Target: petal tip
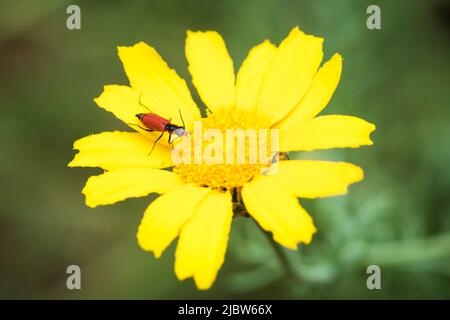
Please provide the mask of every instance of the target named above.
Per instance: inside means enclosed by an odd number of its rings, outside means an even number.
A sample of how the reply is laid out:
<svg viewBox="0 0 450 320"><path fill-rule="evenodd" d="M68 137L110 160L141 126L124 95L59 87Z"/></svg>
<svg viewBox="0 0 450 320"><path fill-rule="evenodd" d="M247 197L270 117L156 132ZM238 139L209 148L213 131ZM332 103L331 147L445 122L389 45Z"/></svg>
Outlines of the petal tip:
<svg viewBox="0 0 450 320"><path fill-rule="evenodd" d="M298 243L279 243L283 246L288 249L295 251L298 249Z"/></svg>
<svg viewBox="0 0 450 320"><path fill-rule="evenodd" d="M147 45L144 41L140 41L132 45L127 46L127 45L118 46L116 47L119 54L124 51L136 48L142 46L147 46Z"/></svg>
<svg viewBox="0 0 450 320"><path fill-rule="evenodd" d="M300 30L299 26L296 26L292 28L289 34L304 34L304 32Z"/></svg>
<svg viewBox="0 0 450 320"><path fill-rule="evenodd" d="M194 280L195 282L196 287L197 289L202 291L209 290L211 288L212 284L211 282L211 284L207 283L203 283L199 281Z"/></svg>
<svg viewBox="0 0 450 320"><path fill-rule="evenodd" d="M98 206L99 204L99 203L93 200L90 195L87 194L86 187L82 190L82 194L84 194L85 198L85 202L86 206L91 207L89 208L94 208Z"/></svg>
<svg viewBox="0 0 450 320"><path fill-rule="evenodd" d="M344 61L343 60L343 58L341 54L337 52L335 53L334 53L330 60L336 60L340 62Z"/></svg>
<svg viewBox="0 0 450 320"><path fill-rule="evenodd" d="M320 44L323 44L325 38L317 36L311 34L307 34L301 30L298 26L295 26L290 32L287 38L294 37L305 37L316 40L320 42Z"/></svg>
<svg viewBox="0 0 450 320"><path fill-rule="evenodd" d="M140 226L136 235L137 241L140 248L145 251L150 252L153 254L154 258L158 259L161 258L163 251L159 249L155 249L151 244L147 243L146 242L143 238L145 238L142 234L140 228Z"/></svg>
<svg viewBox="0 0 450 320"><path fill-rule="evenodd" d="M187 37L195 36L199 35L198 36L210 34L216 34L217 32L209 30L189 30L189 28L186 32Z"/></svg>
<svg viewBox="0 0 450 320"><path fill-rule="evenodd" d="M117 49L117 53L119 56L120 57L124 52L125 54L125 51L131 47L128 46L117 46L116 49Z"/></svg>
<svg viewBox="0 0 450 320"><path fill-rule="evenodd" d="M376 128L375 124L371 123L369 123L368 130L368 144L366 145L373 145L374 142L373 141L371 135L376 129Z"/></svg>
<svg viewBox="0 0 450 320"><path fill-rule="evenodd" d="M183 281L193 275L191 274L189 274L185 271L176 258L175 259L174 272L176 276L179 281Z"/></svg>
<svg viewBox="0 0 450 320"><path fill-rule="evenodd" d="M76 163L75 158L72 160L68 163L67 162L67 167L74 168L72 167L77 167Z"/></svg>
<svg viewBox="0 0 450 320"><path fill-rule="evenodd" d="M90 207L91 208L96 208L99 204L93 201L86 195L85 196L85 202L86 206Z"/></svg>
<svg viewBox="0 0 450 320"><path fill-rule="evenodd" d="M100 105L100 101L105 93L106 90L110 88L109 87L108 85L104 85L103 87L103 91L99 94L98 95L97 97L93 98L93 101L98 105Z"/></svg>

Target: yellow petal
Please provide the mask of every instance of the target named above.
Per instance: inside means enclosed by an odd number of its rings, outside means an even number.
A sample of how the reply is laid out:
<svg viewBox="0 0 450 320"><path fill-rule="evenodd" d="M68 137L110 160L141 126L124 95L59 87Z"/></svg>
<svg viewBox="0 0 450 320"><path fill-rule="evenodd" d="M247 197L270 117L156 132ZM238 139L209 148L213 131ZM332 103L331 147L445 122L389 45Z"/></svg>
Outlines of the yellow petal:
<svg viewBox="0 0 450 320"><path fill-rule="evenodd" d="M155 257L159 258L163 252L178 235L182 227L193 215L198 205L211 189L190 185L185 185L170 191L159 197L150 204L146 210L138 230L137 237L139 244L143 250L154 252Z"/></svg>
<svg viewBox="0 0 450 320"><path fill-rule="evenodd" d="M251 49L247 57L244 61L237 75L236 84L236 107L242 110L251 110L255 109L260 92L262 83L269 67L278 49L266 39L265 41Z"/></svg>
<svg viewBox="0 0 450 320"><path fill-rule="evenodd" d="M295 126L304 121L313 118L323 110L330 100L339 82L342 69L342 58L339 54L335 54L332 58L323 65L316 74L310 87L305 95L296 106L283 120L278 123L275 127L281 129L286 129Z"/></svg>
<svg viewBox="0 0 450 320"><path fill-rule="evenodd" d="M82 192L86 197L86 204L91 207L95 207L99 205L104 205L111 204L133 197L143 197L153 192L158 193L164 193L172 189L183 185L176 174L171 172L157 169L147 168L126 168L112 171L96 176L91 176L88 180Z"/></svg>
<svg viewBox="0 0 450 320"><path fill-rule="evenodd" d="M300 160L279 161L276 174L267 176L291 192L297 197L304 198L317 198L345 194L349 185L363 179L363 170L359 167L350 163L340 162Z"/></svg>
<svg viewBox="0 0 450 320"><path fill-rule="evenodd" d="M277 184L274 180L263 176L259 176L243 187L242 192L243 200L246 208L249 213L259 224L264 230L272 232L274 240L286 247L295 250L299 242L309 244L316 229L311 218L308 214L300 205L296 197L286 189Z"/></svg>
<svg viewBox="0 0 450 320"><path fill-rule="evenodd" d="M304 95L309 87L314 76L319 66L323 56L322 47L323 39L302 33L298 28L294 28L287 37L280 45L263 82L257 108L259 117L264 121L269 121L269 125L276 123L286 115L300 100Z"/></svg>
<svg viewBox="0 0 450 320"><path fill-rule="evenodd" d="M234 73L233 62L228 53L223 39L217 32L211 31L202 32L200 31L196 32L188 31L186 41L185 52L189 65L189 71L192 77L192 81L204 103L212 111L216 110L222 107L229 107L234 105L235 101L235 77Z"/></svg>
<svg viewBox="0 0 450 320"><path fill-rule="evenodd" d="M152 141L156 141L161 133L157 132L148 132L138 127L138 125L142 127L140 121L136 118L136 114L149 112L144 107L139 104L139 92L127 86L113 85L104 85L104 90L100 96L94 99L98 106L99 106L107 111L111 112L119 119L130 126L133 129L141 133L147 137ZM168 146L167 137L162 137L158 143Z"/></svg>
<svg viewBox="0 0 450 320"><path fill-rule="evenodd" d="M232 200L229 192L212 191L203 200L197 208L193 217L182 229L180 234L176 251L175 270L176 275L181 281L189 277L194 277L197 288L202 290L209 289L212 285L220 268L224 261L230 230L233 213L232 208Z"/></svg>
<svg viewBox="0 0 450 320"><path fill-rule="evenodd" d="M370 138L370 133L375 130L375 125L357 117L338 115L330 115L317 117L302 123L285 131L280 131L280 151L309 151L319 149L342 148L356 148L365 145L372 145L373 143Z"/></svg>
<svg viewBox="0 0 450 320"><path fill-rule="evenodd" d="M158 143L149 155L154 142L139 133L133 132L117 132L106 132L90 135L80 139L74 143L74 149L79 150L72 161L67 165L70 167L100 167L107 170L111 170L129 167L143 167L162 168L172 166L171 153L171 149Z"/></svg>
<svg viewBox="0 0 450 320"><path fill-rule="evenodd" d="M138 93L142 93L141 99L143 104L150 108L152 112L172 120L174 124L183 125L179 114L180 111L187 127L191 128L193 121L200 118L200 112L192 98L186 83L183 79L179 77L175 70L169 68L169 67L154 48L143 42L139 42L133 46L127 47L118 47L118 54L122 62L131 85Z"/></svg>

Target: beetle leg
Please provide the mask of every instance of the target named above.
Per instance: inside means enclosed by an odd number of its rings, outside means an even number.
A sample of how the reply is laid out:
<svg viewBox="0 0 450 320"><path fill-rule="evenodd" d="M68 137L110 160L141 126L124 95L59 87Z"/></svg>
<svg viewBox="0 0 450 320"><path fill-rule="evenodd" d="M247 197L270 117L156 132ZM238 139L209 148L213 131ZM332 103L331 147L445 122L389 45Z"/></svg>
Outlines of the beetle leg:
<svg viewBox="0 0 450 320"><path fill-rule="evenodd" d="M153 145L151 150L148 155L150 155L153 151L155 147L157 142L161 139L164 133L163 131L160 136L156 139Z"/></svg>

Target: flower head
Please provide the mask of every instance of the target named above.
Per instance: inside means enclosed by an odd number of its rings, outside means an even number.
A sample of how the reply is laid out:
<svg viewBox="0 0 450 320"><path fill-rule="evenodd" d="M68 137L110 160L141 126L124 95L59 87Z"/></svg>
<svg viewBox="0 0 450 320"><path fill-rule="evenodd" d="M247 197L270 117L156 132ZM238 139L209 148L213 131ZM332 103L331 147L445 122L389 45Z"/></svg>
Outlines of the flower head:
<svg viewBox="0 0 450 320"><path fill-rule="evenodd" d="M319 149L355 147L373 144L369 136L376 126L356 117L337 115L316 116L325 108L337 86L341 75L342 57L337 53L321 66L323 39L303 33L295 27L278 47L266 40L251 49L235 78L233 64L222 38L217 32L188 32L185 49L192 81L208 110L207 118L202 118L185 82L167 65L154 48L142 42L130 47L119 47L118 52L131 86L107 85L95 102L102 108L111 112L137 132L105 132L88 136L76 141L73 147L80 151L68 165L72 167L102 167L106 172L89 178L83 190L87 205L93 207L115 203L133 197L142 197L152 193L162 194L146 208L137 236L139 245L157 257L178 237L175 259L175 273L180 280L193 277L199 290L211 287L224 260L235 205L244 206L249 215L265 230L271 232L275 241L288 248L295 250L299 243L309 244L316 230L312 219L299 203L297 198L317 198L345 194L349 185L363 179L363 169L350 163L306 160L287 160L284 156L274 161L271 151L280 156L289 151L307 151ZM195 137L185 144L185 161L174 162L173 151L184 143L169 144L167 138L168 132L152 146L162 132L148 131L137 122L136 115L149 112L147 106L155 113L191 133L182 138ZM235 139L220 141L239 130L244 133L242 149L238 149ZM205 134L195 141L197 126L201 127ZM272 132L276 132L277 140L264 144ZM265 160L258 156L249 162L256 148L259 154L266 154ZM250 141L253 131L255 145ZM200 161L214 157L214 161Z"/></svg>

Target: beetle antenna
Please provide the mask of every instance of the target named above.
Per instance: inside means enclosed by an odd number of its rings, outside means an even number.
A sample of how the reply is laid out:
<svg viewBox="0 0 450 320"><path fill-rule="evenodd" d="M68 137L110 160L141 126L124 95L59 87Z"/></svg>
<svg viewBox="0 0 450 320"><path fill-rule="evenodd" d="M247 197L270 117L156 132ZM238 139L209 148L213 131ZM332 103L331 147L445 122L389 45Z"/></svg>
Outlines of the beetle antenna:
<svg viewBox="0 0 450 320"><path fill-rule="evenodd" d="M142 91L141 93L140 91L138 103L142 106L146 108L148 111L153 112L149 109L151 108L149 108L141 102Z"/></svg>
<svg viewBox="0 0 450 320"><path fill-rule="evenodd" d="M185 123L183 118L182 115L180 108L179 109L179 114L183 124L183 128L185 128Z"/></svg>

